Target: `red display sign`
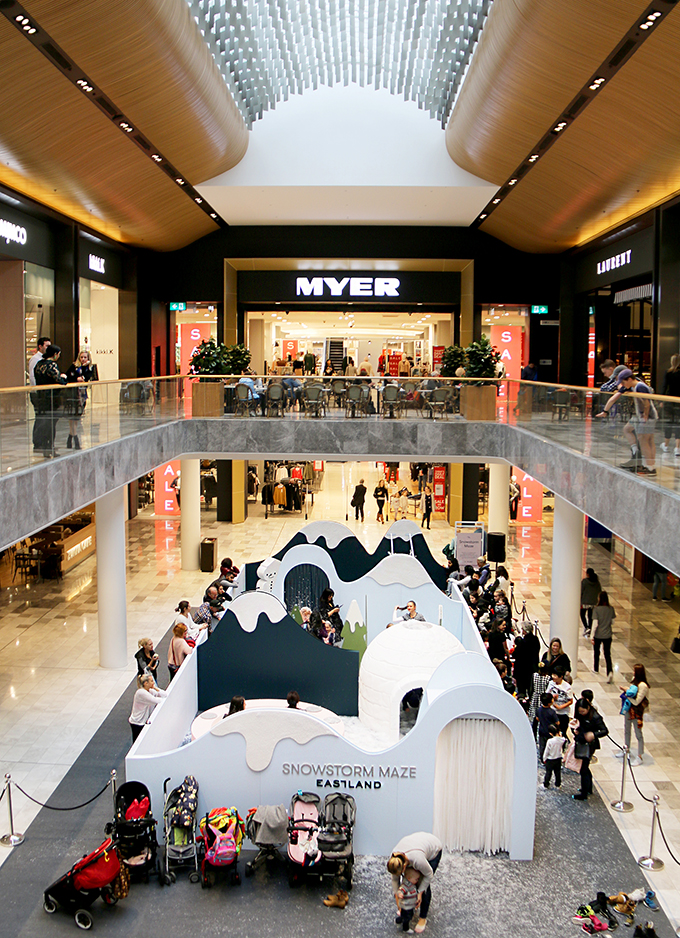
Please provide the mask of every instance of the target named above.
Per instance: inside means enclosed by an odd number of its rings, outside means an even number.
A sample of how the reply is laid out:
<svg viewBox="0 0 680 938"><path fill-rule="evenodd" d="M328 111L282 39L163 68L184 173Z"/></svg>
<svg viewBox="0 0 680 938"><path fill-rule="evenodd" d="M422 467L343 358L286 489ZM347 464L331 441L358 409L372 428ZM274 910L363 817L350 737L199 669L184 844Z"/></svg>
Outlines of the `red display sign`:
<svg viewBox="0 0 680 938"><path fill-rule="evenodd" d="M435 512L445 513L446 509L446 485L447 471L445 466L435 466L433 469L433 507Z"/></svg>
<svg viewBox="0 0 680 938"><path fill-rule="evenodd" d="M522 360L522 326L508 326L492 325L490 339L492 346L496 347L501 357L501 362L504 366L507 377L517 379L521 378Z"/></svg>
<svg viewBox="0 0 680 938"><path fill-rule="evenodd" d="M401 360L401 353L396 355L389 355L389 376L398 376L399 364Z"/></svg>
<svg viewBox="0 0 680 938"><path fill-rule="evenodd" d="M432 350L432 354L433 362L432 364L433 370L437 370L440 371L442 362L443 354L446 346L433 346Z"/></svg>
<svg viewBox="0 0 680 938"><path fill-rule="evenodd" d="M194 353L202 341L207 341L211 336L211 326L209 322L198 322L196 323L184 323L179 326L180 334L180 373L185 376L189 371L189 363Z"/></svg>
<svg viewBox="0 0 680 938"><path fill-rule="evenodd" d="M180 460L175 460L157 468L154 473L155 490L154 501L155 515L163 517L180 516L180 510L177 487L173 484L179 475L180 471Z"/></svg>
<svg viewBox="0 0 680 938"><path fill-rule="evenodd" d="M541 522L543 507L543 485L520 469L513 467L513 473L517 478L517 483L520 488L520 498L517 521L522 523Z"/></svg>
<svg viewBox="0 0 680 938"><path fill-rule="evenodd" d="M293 361L297 358L298 350L298 340L285 339L282 344L283 348L283 357L286 361L289 354Z"/></svg>
<svg viewBox="0 0 680 938"><path fill-rule="evenodd" d="M594 387L595 381L596 342L595 327L592 323L589 328L588 343L588 357L587 380L587 387Z"/></svg>

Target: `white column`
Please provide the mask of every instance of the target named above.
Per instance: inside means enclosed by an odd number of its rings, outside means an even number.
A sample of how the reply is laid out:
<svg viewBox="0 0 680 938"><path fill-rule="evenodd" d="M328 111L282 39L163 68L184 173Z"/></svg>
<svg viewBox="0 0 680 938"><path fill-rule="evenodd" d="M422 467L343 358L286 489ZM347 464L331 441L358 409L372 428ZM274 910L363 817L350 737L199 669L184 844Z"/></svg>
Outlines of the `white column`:
<svg viewBox="0 0 680 938"><path fill-rule="evenodd" d="M572 662L572 675L576 674L578 666L578 644L580 625L580 585L582 577L582 568L584 525L584 517L582 512L560 497L555 495L551 590L550 637L560 637L564 649Z"/></svg>
<svg viewBox="0 0 680 938"><path fill-rule="evenodd" d="M505 534L507 540L509 526L509 502L510 466L506 463L490 463L489 468L489 499L488 530Z"/></svg>
<svg viewBox="0 0 680 938"><path fill-rule="evenodd" d="M96 500L96 540L99 662L101 667L111 669L125 668L127 664L126 581L125 506L126 487L120 487Z"/></svg>
<svg viewBox="0 0 680 938"><path fill-rule="evenodd" d="M180 528L181 550L181 563L182 569L191 571L199 569L201 529L200 508L200 461L196 459L183 459L181 463L181 521Z"/></svg>

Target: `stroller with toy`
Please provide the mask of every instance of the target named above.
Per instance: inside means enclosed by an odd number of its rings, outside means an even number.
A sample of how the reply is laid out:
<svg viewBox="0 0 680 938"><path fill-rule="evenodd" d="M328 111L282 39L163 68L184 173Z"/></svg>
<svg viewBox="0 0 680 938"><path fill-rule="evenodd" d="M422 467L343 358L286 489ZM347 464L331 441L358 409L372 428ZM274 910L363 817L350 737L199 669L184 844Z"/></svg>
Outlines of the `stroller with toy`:
<svg viewBox="0 0 680 938"><path fill-rule="evenodd" d="M223 807L212 810L201 819L199 826L199 837L201 860L201 882L204 889L214 885L218 869L231 869L231 883L238 886L241 881L237 866L244 834L244 824L235 807L228 808Z"/></svg>
<svg viewBox="0 0 680 938"><path fill-rule="evenodd" d="M175 868L190 867L189 880L194 883L199 882L198 850L195 835L198 787L196 779L190 775L185 777L181 785L175 788L168 794L167 787L170 777L164 780L164 792L165 802L163 818L164 828L164 855L163 872L159 874L159 885L168 885L176 880Z"/></svg>
<svg viewBox="0 0 680 938"><path fill-rule="evenodd" d="M308 873L312 872L316 875L322 875L321 870L322 855L318 845L318 836L322 825L319 811L320 799L315 793L298 791L291 799L288 826L288 844L287 848L289 885L293 887L300 885Z"/></svg>
<svg viewBox="0 0 680 938"><path fill-rule="evenodd" d="M281 805L263 805L250 809L246 817L245 828L247 837L258 849L258 853L254 859L246 863L245 872L246 877L252 876L256 868L265 863L268 868L283 858L278 848L287 842L288 836L287 832L288 818L285 807L282 803Z"/></svg>
<svg viewBox="0 0 680 938"><path fill-rule="evenodd" d="M356 804L353 797L337 791L326 796L323 807L322 829L318 833L317 842L323 857L323 875L335 874L347 890L351 890L354 861L353 846L353 830L356 819Z"/></svg>
<svg viewBox="0 0 680 938"><path fill-rule="evenodd" d="M43 908L46 913L53 914L60 908L72 914L78 927L85 930L92 928L93 918L88 910L99 897L109 906L113 905L127 894L129 880L123 875L115 843L111 838L107 838L97 849L77 862L68 872L45 890Z"/></svg>
<svg viewBox="0 0 680 938"><path fill-rule="evenodd" d="M156 822L151 811L149 791L143 783L136 781L127 781L118 788L114 798L114 821L106 825L106 833L111 835L117 843L120 857L133 879L148 882L150 873L156 872L157 854Z"/></svg>

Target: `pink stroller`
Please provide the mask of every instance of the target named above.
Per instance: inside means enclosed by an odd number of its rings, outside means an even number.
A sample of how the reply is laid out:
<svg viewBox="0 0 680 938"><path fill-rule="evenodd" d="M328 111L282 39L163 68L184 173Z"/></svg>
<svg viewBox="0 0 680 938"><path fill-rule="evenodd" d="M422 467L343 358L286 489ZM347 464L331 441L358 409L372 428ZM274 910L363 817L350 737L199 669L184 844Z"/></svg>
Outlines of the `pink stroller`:
<svg viewBox="0 0 680 938"><path fill-rule="evenodd" d="M318 844L318 835L320 827L319 807L321 799L314 793L298 791L291 800L288 827L288 873L289 885L293 887L300 885L310 870L323 859Z"/></svg>

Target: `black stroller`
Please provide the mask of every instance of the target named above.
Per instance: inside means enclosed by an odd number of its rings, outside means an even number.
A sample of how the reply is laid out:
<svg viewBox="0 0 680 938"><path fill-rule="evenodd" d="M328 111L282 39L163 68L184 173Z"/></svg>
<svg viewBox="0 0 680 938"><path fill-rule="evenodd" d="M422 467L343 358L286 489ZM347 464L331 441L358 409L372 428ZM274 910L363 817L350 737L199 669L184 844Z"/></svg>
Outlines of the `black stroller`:
<svg viewBox="0 0 680 938"><path fill-rule="evenodd" d="M114 821L106 826L106 833L111 834L118 844L120 858L128 869L133 880L148 882L150 873L157 872L157 853L156 822L151 812L149 791L143 783L136 781L129 781L118 787L114 800Z"/></svg>
<svg viewBox="0 0 680 938"><path fill-rule="evenodd" d="M246 863L244 874L248 877L252 875L256 869L264 863L268 868L284 858L278 850L288 839L288 820L285 805L262 805L250 810L247 815L245 825L246 835L249 839L258 849L258 853L254 859Z"/></svg>
<svg viewBox="0 0 680 938"><path fill-rule="evenodd" d="M109 837L94 851L80 860L65 874L45 890L43 906L45 912L52 914L61 908L73 915L77 926L84 930L92 929L93 919L88 910L99 897L108 905L115 905L121 893L114 891L114 882L121 873L120 861L113 840Z"/></svg>
<svg viewBox="0 0 680 938"><path fill-rule="evenodd" d="M356 818L356 805L353 796L338 792L327 795L324 801L322 816L322 827L317 836L317 842L322 854L324 875L333 873L347 890L351 890L354 861L353 846L353 829Z"/></svg>
<svg viewBox="0 0 680 938"><path fill-rule="evenodd" d="M165 779L164 784L165 805L164 810L164 862L163 871L159 873L159 885L168 885L176 880L174 869L187 866L191 869L189 880L194 883L199 882L198 850L195 836L198 784L194 776L186 776L182 784L171 791L168 796L167 785L171 778Z"/></svg>

